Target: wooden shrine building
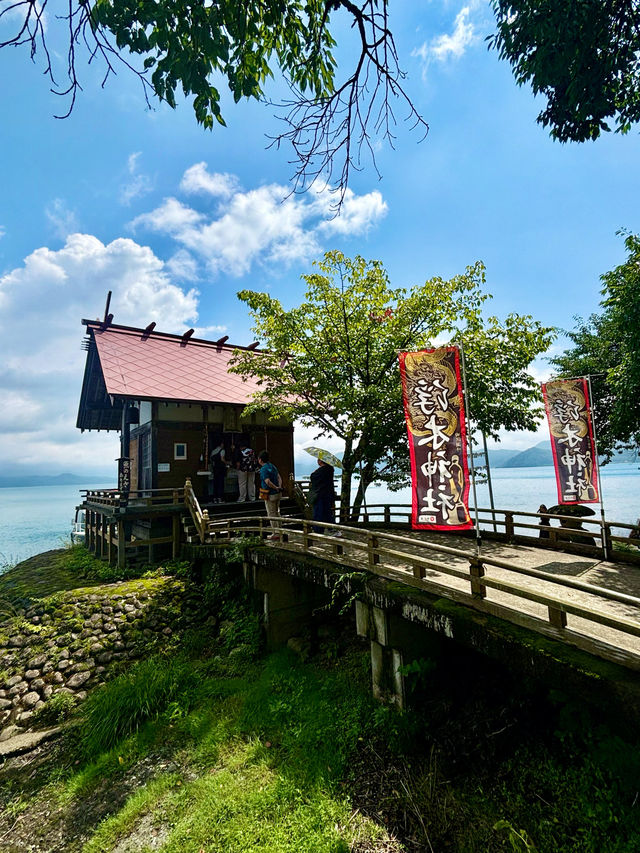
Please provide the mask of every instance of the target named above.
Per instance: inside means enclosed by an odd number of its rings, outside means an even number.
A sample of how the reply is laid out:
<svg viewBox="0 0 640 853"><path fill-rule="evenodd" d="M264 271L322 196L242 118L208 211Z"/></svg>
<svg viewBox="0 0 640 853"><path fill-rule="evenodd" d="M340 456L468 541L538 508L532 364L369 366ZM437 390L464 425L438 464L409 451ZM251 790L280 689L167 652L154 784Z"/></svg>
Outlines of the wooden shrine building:
<svg viewBox="0 0 640 853"><path fill-rule="evenodd" d="M153 324L143 329L84 320L88 338L85 342L87 357L77 422L79 430L115 430L121 433L121 457L130 460L130 491L182 487L187 477L191 478L198 497L206 498L209 453L220 438L224 441L227 459L231 459L232 447L243 437L257 453L266 448L285 482L293 472L293 429L290 423L267 420L264 414L256 413L244 418L243 410L259 386L253 381L229 372L228 368L234 349L255 349L230 345L225 337L213 342L192 337L192 329L181 336L156 332ZM233 497L233 482L227 482L224 492Z"/></svg>
<svg viewBox="0 0 640 853"><path fill-rule="evenodd" d="M227 335L215 341L194 338L192 329L181 335L157 332L153 323L143 329L113 324L111 314L101 321L82 320L87 336L83 342L87 355L77 421L79 430L107 430L120 432L120 449L118 489L113 491L112 503L116 496L120 508L129 507L128 517L149 498L184 490L185 480L190 479L196 496L205 505L209 499L209 454L221 439L225 447L227 461L231 461L233 448L243 438L256 453L267 449L286 486L293 477L293 428L291 422L268 420L265 413L244 414L245 407L259 388L255 380L230 373L228 368L234 350L253 350L260 357L255 343L245 348L227 344ZM238 496L236 471L230 467L225 483L225 501L234 501ZM92 511L93 502L87 494L84 509ZM154 538L151 522L147 518L148 538Z"/></svg>

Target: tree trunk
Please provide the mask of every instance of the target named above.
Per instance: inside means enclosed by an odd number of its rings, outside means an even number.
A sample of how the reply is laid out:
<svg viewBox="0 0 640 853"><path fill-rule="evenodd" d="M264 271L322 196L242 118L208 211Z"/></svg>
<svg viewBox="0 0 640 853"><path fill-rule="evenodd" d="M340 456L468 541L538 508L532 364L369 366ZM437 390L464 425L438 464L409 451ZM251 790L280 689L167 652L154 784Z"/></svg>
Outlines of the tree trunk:
<svg viewBox="0 0 640 853"><path fill-rule="evenodd" d="M351 498L351 487L353 471L352 439L345 440L345 447L342 460L343 465L341 479L340 504L340 522L344 524L348 524Z"/></svg>
<svg viewBox="0 0 640 853"><path fill-rule="evenodd" d="M374 466L365 466L362 470L362 474L354 501L349 521L356 523L358 521L366 490L372 481L374 470Z"/></svg>

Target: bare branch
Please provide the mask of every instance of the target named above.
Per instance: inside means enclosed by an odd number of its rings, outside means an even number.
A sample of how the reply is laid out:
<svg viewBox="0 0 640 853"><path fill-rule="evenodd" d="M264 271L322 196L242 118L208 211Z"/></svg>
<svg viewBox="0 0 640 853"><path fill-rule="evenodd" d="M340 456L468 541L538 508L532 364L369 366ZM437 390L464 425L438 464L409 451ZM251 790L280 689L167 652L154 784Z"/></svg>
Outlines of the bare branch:
<svg viewBox="0 0 640 853"><path fill-rule="evenodd" d="M154 89L143 73L129 62L93 18L93 8L87 0L67 0L66 14L55 16L56 20L64 22L68 33L68 46L66 60L66 86L60 86L55 76L46 39L46 16L48 0L19 0L0 9L0 21L7 26L15 19L17 28L12 36L0 42L0 49L11 46L29 45L31 58L34 62L39 51L45 56L44 74L51 82L51 91L58 96L69 98L68 106L64 113L54 116L59 119L67 118L73 110L78 92L82 90L77 71L77 48L80 44L87 51L89 65L98 57L104 64L105 74L102 83L103 88L110 74L116 74L115 63L120 64L135 75L141 82L147 106L150 106L149 95Z"/></svg>
<svg viewBox="0 0 640 853"><path fill-rule="evenodd" d="M279 148L284 141L292 146L295 156L290 162L295 168L292 192L303 192L319 178L331 185L337 170L337 199L332 209L337 213L344 199L351 171L361 169L363 147L367 150L379 177L371 129L393 146L396 119L392 107L392 100L400 100L408 110L407 121L411 122L412 128L421 127L426 137L429 128L401 84L406 75L401 69L394 39L388 25L387 1L365 0L360 6L350 0L327 0L324 22L328 25L328 12L342 8L351 15L360 40L360 53L351 75L326 98L309 99L292 86L293 99L280 103L270 103L274 108L286 111L280 118L288 128L271 139L271 146Z"/></svg>

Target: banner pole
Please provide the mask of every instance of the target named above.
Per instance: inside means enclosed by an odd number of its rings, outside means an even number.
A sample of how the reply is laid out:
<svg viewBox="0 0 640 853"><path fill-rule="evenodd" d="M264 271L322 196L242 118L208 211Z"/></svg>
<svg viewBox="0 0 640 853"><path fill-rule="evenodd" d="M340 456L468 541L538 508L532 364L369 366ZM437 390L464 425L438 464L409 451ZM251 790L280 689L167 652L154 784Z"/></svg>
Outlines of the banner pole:
<svg viewBox="0 0 640 853"><path fill-rule="evenodd" d="M482 430L483 448L486 466L488 487L494 532L497 532L497 524L495 514L495 508L492 481L491 470L488 453L485 431Z"/></svg>
<svg viewBox="0 0 640 853"><path fill-rule="evenodd" d="M593 431L594 450L595 458L594 463L597 472L601 512L601 531L603 554L605 560L608 560L608 553L605 523L605 515L603 495L602 480L600 470L597 439L595 417L595 404L592 389L591 374L586 376L589 390L589 399L592 431Z"/></svg>
<svg viewBox="0 0 640 853"><path fill-rule="evenodd" d="M470 426L471 422L469 401L467 388L466 373L466 367L463 344L461 340L458 345L460 350L462 371L464 400L465 404L464 408L469 429L466 430L467 436L467 445L471 471L472 487L473 491L476 537L476 557L479 556L481 544L481 538L478 515L478 506L476 484L475 467L473 457L473 446L471 438L471 430Z"/></svg>

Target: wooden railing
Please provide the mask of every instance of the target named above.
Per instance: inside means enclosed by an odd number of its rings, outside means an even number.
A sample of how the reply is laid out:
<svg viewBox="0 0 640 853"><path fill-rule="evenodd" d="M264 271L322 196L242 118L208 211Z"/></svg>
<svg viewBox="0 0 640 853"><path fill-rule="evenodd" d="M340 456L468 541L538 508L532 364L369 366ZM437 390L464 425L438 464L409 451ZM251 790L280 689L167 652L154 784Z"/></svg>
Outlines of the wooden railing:
<svg viewBox="0 0 640 853"><path fill-rule="evenodd" d="M163 489L150 489L132 490L125 494L116 489L100 490L79 490L84 500L91 503L107 507L129 506L142 507L152 507L180 503L184 501L184 488L165 488Z"/></svg>
<svg viewBox="0 0 640 853"><path fill-rule="evenodd" d="M635 596L587 583L565 575L560 576L489 556L475 556L464 550L391 533L359 527L322 523L324 534L314 532L314 523L304 519L278 518L276 529L268 517L244 517L209 521L209 535L215 540L228 540L238 536L255 535L264 536L275 531L281 534L282 546L314 554L344 567L360 569L451 598L545 634L564 640L601 656L640 670L640 644L630 639L617 645L585 631L584 623L580 628L567 624L567 617L583 620L585 624L613 629L628 638L640 638L640 598ZM521 603L526 601L546 608L546 616L534 615L504 600L504 594ZM521 583L520 578L530 578L543 583L535 587ZM624 604L624 614L607 607L607 603ZM498 600L487 600L489 589L501 593ZM464 582L448 586L447 579ZM442 577L434 580L433 572Z"/></svg>
<svg viewBox="0 0 640 853"><path fill-rule="evenodd" d="M600 517L565 515L500 509L478 508L478 519L481 532L491 538L496 537L508 543L534 544L540 547L602 556L613 561L640 562L640 543L640 538L630 536L639 526L611 520L602 521ZM411 506L406 504L370 504L360 508L359 518L363 524L410 526L412 515ZM624 550L615 548L623 544L631 547ZM621 535L619 531L630 531L627 535ZM472 507L471 514L475 521L475 512Z"/></svg>
<svg viewBox="0 0 640 853"><path fill-rule="evenodd" d="M209 521L208 510L202 510L196 496L190 478L185 481L184 494L184 503L190 514L195 525L197 533L201 543L204 543L209 531Z"/></svg>

